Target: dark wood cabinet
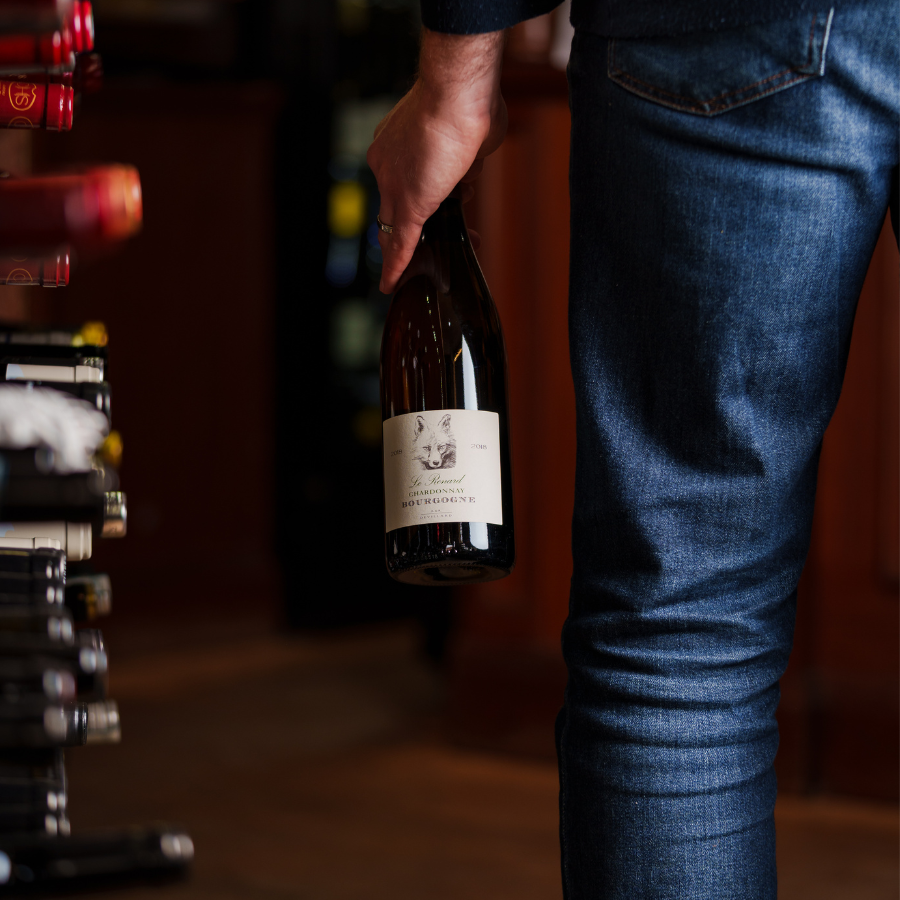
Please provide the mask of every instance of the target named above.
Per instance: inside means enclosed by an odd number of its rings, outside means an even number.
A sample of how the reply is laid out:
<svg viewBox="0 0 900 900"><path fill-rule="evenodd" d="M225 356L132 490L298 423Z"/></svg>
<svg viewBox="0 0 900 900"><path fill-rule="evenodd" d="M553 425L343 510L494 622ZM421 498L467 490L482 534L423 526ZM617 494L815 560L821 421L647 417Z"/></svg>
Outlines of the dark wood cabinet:
<svg viewBox="0 0 900 900"><path fill-rule="evenodd" d="M124 617L181 622L190 617L218 620L266 608L273 619L279 599L279 575L274 553L274 288L278 261L275 255L273 154L281 96L267 84L109 84L82 109L78 128L67 134L34 137L34 168L58 168L78 160L128 160L138 166L144 187L144 226L141 233L110 258L74 267L69 288L34 294L31 317L48 321L102 319L109 329L113 422L125 439L121 482L129 500L129 538L111 547L98 543L93 562L109 572L122 601L111 628Z"/></svg>

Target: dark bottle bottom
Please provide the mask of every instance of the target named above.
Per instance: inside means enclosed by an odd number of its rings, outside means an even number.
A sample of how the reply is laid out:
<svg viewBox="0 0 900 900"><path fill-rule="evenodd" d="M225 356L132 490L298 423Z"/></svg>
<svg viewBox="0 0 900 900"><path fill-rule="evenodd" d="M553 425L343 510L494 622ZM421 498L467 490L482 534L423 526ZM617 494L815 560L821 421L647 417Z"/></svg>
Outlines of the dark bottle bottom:
<svg viewBox="0 0 900 900"><path fill-rule="evenodd" d="M461 586L494 581L510 574L514 565L515 554L511 527L487 525L480 540L487 536L487 548L472 543L469 523L449 523L438 525L424 525L398 529L386 535L386 561L389 574L399 582L421 586Z"/></svg>
<svg viewBox="0 0 900 900"><path fill-rule="evenodd" d="M511 573L511 568L483 565L476 565L461 563L449 563L440 565L426 564L416 568L389 571L393 578L402 583L423 586L460 586L468 584L482 583L500 579Z"/></svg>

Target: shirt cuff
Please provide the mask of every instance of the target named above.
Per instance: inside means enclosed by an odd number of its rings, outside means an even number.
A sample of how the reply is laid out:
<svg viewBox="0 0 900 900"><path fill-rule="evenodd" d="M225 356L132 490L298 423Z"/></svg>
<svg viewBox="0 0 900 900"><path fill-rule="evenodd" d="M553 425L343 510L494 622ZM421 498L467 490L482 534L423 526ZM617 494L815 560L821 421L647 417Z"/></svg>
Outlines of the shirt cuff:
<svg viewBox="0 0 900 900"><path fill-rule="evenodd" d="M561 0L420 0L423 24L432 31L455 34L479 34L502 30L530 18L549 12L560 4Z"/></svg>

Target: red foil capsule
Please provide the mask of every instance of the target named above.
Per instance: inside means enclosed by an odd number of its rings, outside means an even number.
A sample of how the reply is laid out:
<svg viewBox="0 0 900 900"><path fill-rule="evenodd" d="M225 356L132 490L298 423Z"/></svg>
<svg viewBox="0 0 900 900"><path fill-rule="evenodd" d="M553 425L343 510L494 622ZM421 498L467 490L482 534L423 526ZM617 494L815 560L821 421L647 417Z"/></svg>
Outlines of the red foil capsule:
<svg viewBox="0 0 900 900"><path fill-rule="evenodd" d="M95 48L95 31L93 11L93 6L91 0L85 0L81 3L84 41L84 52L92 52Z"/></svg>
<svg viewBox="0 0 900 900"><path fill-rule="evenodd" d="M103 188L99 191L101 199L101 217L103 232L106 237L118 240L126 238L136 233L140 229L142 222L142 192L138 170L132 166L103 166L102 177Z"/></svg>
<svg viewBox="0 0 900 900"><path fill-rule="evenodd" d="M142 226L142 193L139 173L134 166L119 164L109 164L84 169L78 176L90 190L90 206L84 209L93 211L96 203L96 221L100 239L104 241L118 241L136 234Z"/></svg>
<svg viewBox="0 0 900 900"><path fill-rule="evenodd" d="M0 284L5 285L63 287L69 283L69 252L65 251L45 257L24 257L0 256Z"/></svg>
<svg viewBox="0 0 900 900"><path fill-rule="evenodd" d="M71 62L72 50L71 31L67 28L41 35L10 35L0 36L0 68L20 67L23 71L35 67L58 67Z"/></svg>
<svg viewBox="0 0 900 900"><path fill-rule="evenodd" d="M34 62L47 65L74 65L74 40L71 27L68 22L64 22L62 28L54 32L40 36L39 41L41 58Z"/></svg>
<svg viewBox="0 0 900 900"><path fill-rule="evenodd" d="M73 120L74 89L65 85L18 81L0 80L0 128L43 128L53 131L67 131L71 129Z"/></svg>
<svg viewBox="0 0 900 900"><path fill-rule="evenodd" d="M71 30L73 41L73 48L76 53L91 52L94 48L94 31L92 5L88 0L73 0L71 14L67 20Z"/></svg>
<svg viewBox="0 0 900 900"><path fill-rule="evenodd" d="M0 178L0 246L8 248L41 249L72 243L78 250L100 250L140 231L142 219L142 201L139 175L134 167L123 165L106 165L92 167L76 172L17 178Z"/></svg>

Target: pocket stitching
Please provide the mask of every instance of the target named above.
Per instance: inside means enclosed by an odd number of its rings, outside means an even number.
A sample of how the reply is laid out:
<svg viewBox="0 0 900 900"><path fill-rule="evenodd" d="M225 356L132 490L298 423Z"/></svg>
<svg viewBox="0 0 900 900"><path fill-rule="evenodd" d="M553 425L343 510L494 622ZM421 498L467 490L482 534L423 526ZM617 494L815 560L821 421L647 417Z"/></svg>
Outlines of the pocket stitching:
<svg viewBox="0 0 900 900"><path fill-rule="evenodd" d="M755 99L766 96L800 81L811 78L816 74L803 70L809 68L813 59L816 26L820 16L816 12L811 21L806 62L802 65L789 67L779 72L751 84L721 94L702 102L663 89L635 77L616 66L615 61L616 39L610 39L608 54L608 77L623 87L641 96L658 101L661 104L680 111L687 110L703 115L712 116ZM744 94L756 87L792 74L798 73L794 78L772 85L767 89L750 99L740 98L732 102L720 102L724 99ZM665 98L672 98L668 103Z"/></svg>

